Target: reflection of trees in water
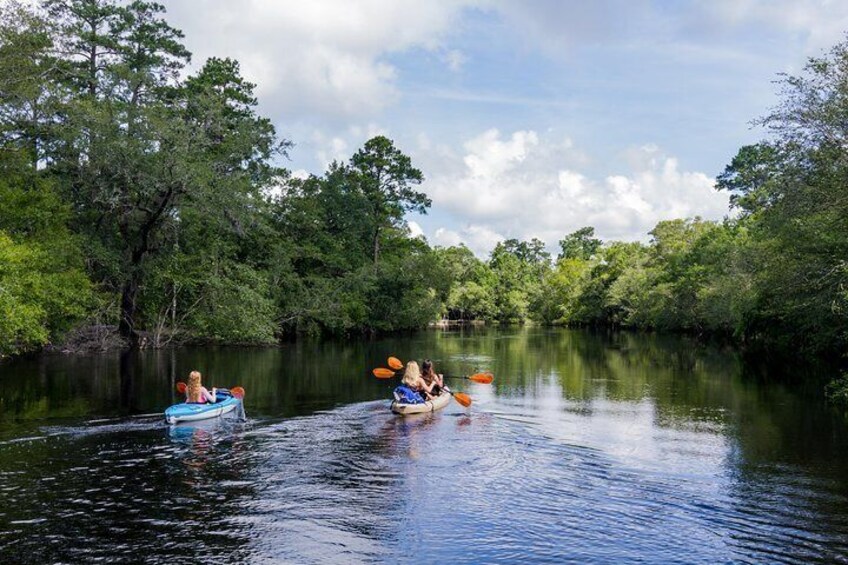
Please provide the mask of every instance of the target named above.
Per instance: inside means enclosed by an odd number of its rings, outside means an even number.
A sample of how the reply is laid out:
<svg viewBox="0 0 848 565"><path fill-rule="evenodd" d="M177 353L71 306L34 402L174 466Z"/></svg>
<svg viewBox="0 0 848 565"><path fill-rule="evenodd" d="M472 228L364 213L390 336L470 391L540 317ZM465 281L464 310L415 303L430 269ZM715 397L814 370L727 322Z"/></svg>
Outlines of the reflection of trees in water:
<svg viewBox="0 0 848 565"><path fill-rule="evenodd" d="M260 413L288 416L306 414L315 410L330 408L338 404L373 399L380 397L389 398L392 382L377 381L370 373L371 368L385 364L385 358L392 350L381 350L371 342L362 340L340 341L304 340L276 348L204 348L188 349L180 353L178 374L186 373L192 366L204 373L204 382L221 386L241 385L247 390L246 405L249 415L252 409Z"/></svg>
<svg viewBox="0 0 848 565"><path fill-rule="evenodd" d="M836 464L840 472L848 470L848 429L842 414L801 392L797 382L785 382L779 370L768 366L752 368L733 349L702 343L690 337L646 333L535 328L501 328L437 333L432 342L448 371L469 373L468 364L450 362L471 355L492 358L491 368L496 376L494 387L500 395L549 394L551 384L556 385L564 398L582 405L590 412L592 401L599 398L620 402L638 402L649 398L655 410L655 425L693 429L693 424L703 423L710 430L724 429L731 433L745 459L827 466Z"/></svg>
<svg viewBox="0 0 848 565"><path fill-rule="evenodd" d="M0 381L0 418L30 420L50 418L89 417L110 415L147 413L162 410L175 401L176 397L168 375L174 373L176 351L114 351L90 356L42 355L36 358L20 360L5 366Z"/></svg>
<svg viewBox="0 0 848 565"><path fill-rule="evenodd" d="M758 508L779 530L800 532L811 529L827 539L848 531L848 431L844 414L823 403L820 394L821 378L808 376L807 387L796 378L786 381L783 368L766 365L753 366L732 349L703 343L684 336L623 332L554 330L543 328L510 328L497 330L469 332L456 340L445 334L437 341L443 358L461 358L472 353L491 357L496 379L494 386L501 396L549 395L554 384L566 401L561 409L589 416L596 399L633 404L648 399L654 411L654 426L698 434L722 434L729 443L727 465L732 478L728 505L746 515ZM750 549L750 540L734 540L741 550ZM810 524L811 519L821 521L821 528ZM791 505L788 512L773 505ZM832 544L829 555L836 557ZM812 388L816 396L807 393Z"/></svg>

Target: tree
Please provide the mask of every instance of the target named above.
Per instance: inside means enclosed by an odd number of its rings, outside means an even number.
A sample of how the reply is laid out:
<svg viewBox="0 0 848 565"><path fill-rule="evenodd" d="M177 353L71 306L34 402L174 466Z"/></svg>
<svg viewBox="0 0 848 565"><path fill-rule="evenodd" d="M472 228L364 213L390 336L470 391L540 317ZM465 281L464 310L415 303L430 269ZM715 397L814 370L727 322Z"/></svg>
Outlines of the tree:
<svg viewBox="0 0 848 565"><path fill-rule="evenodd" d="M531 299L529 307L531 317L536 321L546 324L561 324L569 322L574 311L576 303L590 268L590 261L578 258L564 258L559 260L552 270L547 273Z"/></svg>
<svg viewBox="0 0 848 565"><path fill-rule="evenodd" d="M574 306L568 317L570 323L594 325L616 324L620 317L619 304L609 302L609 291L619 278L631 265L640 260L645 251L644 246L637 242L630 243L620 242L609 242L596 253L590 264L589 270L585 280L579 287L579 293L574 302Z"/></svg>
<svg viewBox="0 0 848 565"><path fill-rule="evenodd" d="M494 289L496 284L495 277L488 265L476 257L469 248L463 244L446 248L435 248L434 253L447 281L446 290L441 298L446 308L446 318L454 320L483 320L493 318L495 314Z"/></svg>
<svg viewBox="0 0 848 565"><path fill-rule="evenodd" d="M0 9L0 79L0 141L5 152L13 151L27 154L33 165L37 162L40 144L43 140L42 127L47 120L44 102L50 98L46 81L40 78L49 73L52 66L49 54L52 43L46 22L20 5L10 3Z"/></svg>
<svg viewBox="0 0 848 565"><path fill-rule="evenodd" d="M579 259L588 260L601 248L601 241L594 238L594 227L583 227L567 236L559 242L561 250L557 260L568 259Z"/></svg>
<svg viewBox="0 0 848 565"><path fill-rule="evenodd" d="M52 185L33 171L25 155L0 153L0 356L24 352L40 347L86 317L94 301L92 286L86 276L78 239L69 232L67 225L70 210L61 201Z"/></svg>
<svg viewBox="0 0 848 565"><path fill-rule="evenodd" d="M495 278L494 292L497 318L504 322L524 321L528 314L529 303L545 275L550 268L550 257L543 242L535 238L528 242L511 239L498 243L490 255L489 266Z"/></svg>
<svg viewBox="0 0 848 565"><path fill-rule="evenodd" d="M380 237L384 229L391 227L400 227L404 222L403 217L406 212L412 211L425 214L432 201L423 193L414 190L413 186L420 184L423 180L422 172L412 166L411 159L394 146L393 142L384 136L377 136L369 140L351 159L349 167L350 180L356 184L369 202L368 220L371 227L373 262L378 263L380 248Z"/></svg>
<svg viewBox="0 0 848 565"><path fill-rule="evenodd" d="M773 190L779 169L779 161L780 157L778 148L771 144L765 142L742 147L726 168L716 179L716 189L725 190L731 193L730 201L732 206L738 207L747 215L766 208L775 203L778 194Z"/></svg>
<svg viewBox="0 0 848 565"><path fill-rule="evenodd" d="M747 318L746 333L772 342L778 348L804 348L812 352L842 350L848 342L847 302L844 289L848 286L848 271L844 258L848 255L847 204L844 193L848 180L848 127L844 118L848 111L848 42L842 42L820 57L811 58L798 76L784 75L780 81L780 103L758 122L771 133L771 139L752 148L743 148L719 179L719 187L735 191L740 195L736 202L746 211L753 211L750 228L757 251L754 275L757 298L756 309Z"/></svg>
<svg viewBox="0 0 848 565"><path fill-rule="evenodd" d="M256 115L252 86L240 77L237 62L211 58L197 75L182 81L178 75L190 56L180 42L183 34L162 20L163 6L138 0L125 5L105 0L52 0L45 5L55 19L54 38L56 66L69 70L52 78L65 96L53 104L61 106L61 135L39 152L38 158L59 183L73 207L75 229L85 234L95 277L121 295L120 332L133 341L137 336L138 298L148 272L150 258L171 250L187 205L203 210L212 217L221 217L236 231L242 230L244 212L261 200L261 190L276 173L267 160L286 145L277 143L271 122ZM7 114L13 119L19 112L10 104ZM19 121L8 119L7 131ZM21 129L21 138L33 136Z"/></svg>

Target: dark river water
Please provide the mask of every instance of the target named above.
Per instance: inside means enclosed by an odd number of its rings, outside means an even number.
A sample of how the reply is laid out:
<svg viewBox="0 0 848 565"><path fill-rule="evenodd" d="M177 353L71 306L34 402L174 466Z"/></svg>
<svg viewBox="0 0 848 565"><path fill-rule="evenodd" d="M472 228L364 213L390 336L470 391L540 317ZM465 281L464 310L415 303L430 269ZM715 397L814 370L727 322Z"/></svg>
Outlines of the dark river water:
<svg viewBox="0 0 848 565"><path fill-rule="evenodd" d="M825 404L810 379L793 384L745 366L736 353L683 338L531 328L424 333L375 340L305 341L277 348L197 348L77 357L54 355L0 364L0 563L146 562L151 563L324 563L391 562L417 563L596 562L848 562L848 422L844 413ZM491 369L495 384L455 383L475 400L468 410L454 402L438 413L402 418L388 411L392 381L379 381L368 374L391 354L404 359L431 357L440 371L461 375ZM205 385L244 386L247 419L224 418L193 425L166 426L161 411L177 400L173 385L194 369L203 371Z"/></svg>

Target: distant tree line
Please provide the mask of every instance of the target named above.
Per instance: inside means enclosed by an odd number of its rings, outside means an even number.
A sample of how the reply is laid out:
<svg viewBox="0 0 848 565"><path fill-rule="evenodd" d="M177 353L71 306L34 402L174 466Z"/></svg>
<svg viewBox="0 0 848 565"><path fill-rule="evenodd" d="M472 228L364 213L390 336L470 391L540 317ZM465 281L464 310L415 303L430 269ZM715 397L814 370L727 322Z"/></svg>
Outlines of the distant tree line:
<svg viewBox="0 0 848 565"><path fill-rule="evenodd" d="M626 327L717 334L808 355L841 354L846 346L848 282L848 48L844 43L809 63L800 77L783 77L781 103L759 122L770 132L767 140L741 149L717 180L718 188L729 192L735 213L723 222L683 219L660 222L650 233L650 243L601 242L587 226L559 241L559 254L552 258L542 241L503 240L484 261L465 247L432 248L421 238L412 237L404 218L407 212L425 213L432 203L418 188L425 177L388 137L375 136L345 162L334 162L323 175L299 179L277 166L290 146L258 112L253 85L243 79L236 60L211 58L190 75L185 71L190 59L180 32L165 21L162 5L138 0L44 0L37 6L7 2L0 13L0 355L21 353L60 340L84 327L114 327L126 342L163 346L188 339L231 343L272 343L289 334L370 332L418 328L438 319Z"/></svg>

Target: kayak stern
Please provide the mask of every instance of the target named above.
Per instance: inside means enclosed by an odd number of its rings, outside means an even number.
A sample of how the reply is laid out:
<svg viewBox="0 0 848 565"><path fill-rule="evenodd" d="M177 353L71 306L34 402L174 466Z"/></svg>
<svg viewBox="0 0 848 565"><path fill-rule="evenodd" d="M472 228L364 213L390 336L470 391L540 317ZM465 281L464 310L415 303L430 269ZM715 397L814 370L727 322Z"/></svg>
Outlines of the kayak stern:
<svg viewBox="0 0 848 565"><path fill-rule="evenodd" d="M240 404L241 400L235 397L229 396L215 403L198 404L182 403L171 406L164 413L165 419L168 424L173 425L182 422L190 422L219 417L231 412Z"/></svg>

